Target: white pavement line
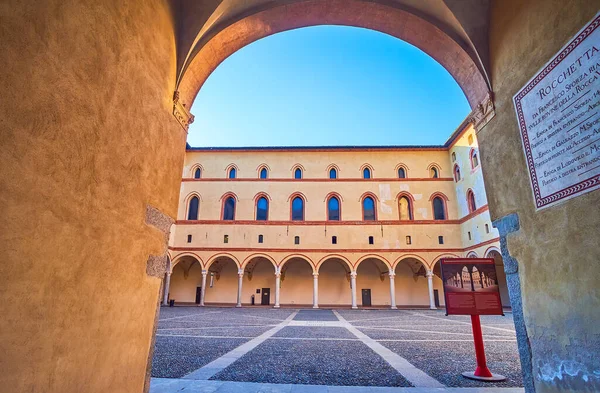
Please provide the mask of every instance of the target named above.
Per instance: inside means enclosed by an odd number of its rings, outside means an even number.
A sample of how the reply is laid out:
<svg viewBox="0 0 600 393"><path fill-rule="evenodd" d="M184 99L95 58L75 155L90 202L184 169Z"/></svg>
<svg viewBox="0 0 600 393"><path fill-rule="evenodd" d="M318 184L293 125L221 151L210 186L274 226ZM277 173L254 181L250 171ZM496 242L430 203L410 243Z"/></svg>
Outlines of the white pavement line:
<svg viewBox="0 0 600 393"><path fill-rule="evenodd" d="M381 357L396 370L415 387L436 388L443 388L446 386L413 365L404 358L395 353L376 341L367 336L345 320L337 311L332 310L339 320L346 323L345 327L365 344Z"/></svg>
<svg viewBox="0 0 600 393"><path fill-rule="evenodd" d="M156 393L205 392L214 392L218 393L233 392L258 393L260 392L317 393L345 392L352 393L363 393L367 392L374 393L485 393L524 393L524 388L510 388L492 387L470 388L439 388L434 390L425 388L405 387L348 386L308 385L281 384L225 381L203 380L192 380L161 378L152 378L150 385L150 393Z"/></svg>
<svg viewBox="0 0 600 393"><path fill-rule="evenodd" d="M201 335L193 335L171 334L156 334L156 336L165 337L175 337L196 338L200 338L221 339L252 339L256 337L252 336L223 336Z"/></svg>
<svg viewBox="0 0 600 393"><path fill-rule="evenodd" d="M427 318L443 320L447 322L454 322L471 326L471 322L467 322L463 321L453 320L445 318L429 316L424 314L416 313L412 314L422 316ZM502 331L506 331L508 332L515 333L515 330L500 328L488 325L481 324L483 325L480 326L486 327L490 329L494 329Z"/></svg>
<svg viewBox="0 0 600 393"><path fill-rule="evenodd" d="M375 327L359 326L355 327L361 329L382 330L391 331L408 332L425 333L442 334L455 335L472 336L472 332L466 333L449 332L441 331L428 331L424 330L404 329L400 329L388 327ZM484 337L507 337L507 335L499 335L483 334Z"/></svg>
<svg viewBox="0 0 600 393"><path fill-rule="evenodd" d="M268 340L286 340L309 341L361 341L357 338L336 338L314 337L269 337ZM163 334L158 334L155 336L168 337L199 338L218 339L252 339L256 337L252 336L223 336L201 335ZM377 342L468 342L472 343L473 339L433 339L435 340L427 339L376 339ZM486 339L486 342L516 342L516 339L506 340Z"/></svg>
<svg viewBox="0 0 600 393"><path fill-rule="evenodd" d="M372 321L384 320L389 319L394 319L403 318L406 316L401 315L398 315L394 316L377 318L362 319L354 320L346 320L351 323L355 322Z"/></svg>
<svg viewBox="0 0 600 393"><path fill-rule="evenodd" d="M269 338L289 324L291 320L295 317L298 311L295 311L287 318L282 322L266 332L257 337L252 339L204 366L184 376L183 379L207 380L230 365L234 362Z"/></svg>
<svg viewBox="0 0 600 393"><path fill-rule="evenodd" d="M246 315L245 314L244 318L255 318L271 320L280 322L284 321L284 319L278 318L274 318L258 316Z"/></svg>
<svg viewBox="0 0 600 393"><path fill-rule="evenodd" d="M376 342L466 342L473 343L473 339L437 339L433 340L423 339L377 339ZM516 339L508 340L485 339L485 342L515 342L516 344Z"/></svg>
<svg viewBox="0 0 600 393"><path fill-rule="evenodd" d="M210 314L221 313L224 311L212 311L210 312L198 313L181 316L165 318L163 319L159 318L159 322L161 321L165 321L169 320L186 318L198 316L202 316Z"/></svg>
<svg viewBox="0 0 600 393"><path fill-rule="evenodd" d="M156 329L159 331L170 330L196 330L217 329L234 329L243 327L248 328L248 327L253 328L265 327L270 326L276 326L276 324L269 324L267 325L243 325L225 326L221 326L199 327L168 327L160 328Z"/></svg>

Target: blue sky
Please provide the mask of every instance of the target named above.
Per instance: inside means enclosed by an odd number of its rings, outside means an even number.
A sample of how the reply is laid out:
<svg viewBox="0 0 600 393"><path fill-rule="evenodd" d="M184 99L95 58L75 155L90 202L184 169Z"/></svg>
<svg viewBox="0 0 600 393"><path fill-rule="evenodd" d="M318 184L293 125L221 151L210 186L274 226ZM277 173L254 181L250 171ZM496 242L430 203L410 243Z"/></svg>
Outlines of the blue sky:
<svg viewBox="0 0 600 393"><path fill-rule="evenodd" d="M193 146L308 146L331 145L415 145L442 144L470 112L467 100L459 86L444 68L422 51L403 41L378 32L358 28L334 26L317 26L280 33L255 42L243 48L228 58L213 72L200 91L191 110L195 117L188 136L188 143Z"/></svg>

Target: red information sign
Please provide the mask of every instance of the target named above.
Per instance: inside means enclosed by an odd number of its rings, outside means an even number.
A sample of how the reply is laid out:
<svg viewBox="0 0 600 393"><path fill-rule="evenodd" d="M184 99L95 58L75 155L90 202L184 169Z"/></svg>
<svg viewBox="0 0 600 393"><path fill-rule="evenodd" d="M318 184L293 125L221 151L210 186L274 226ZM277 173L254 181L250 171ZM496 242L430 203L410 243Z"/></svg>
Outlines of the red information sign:
<svg viewBox="0 0 600 393"><path fill-rule="evenodd" d="M495 264L494 259L490 258L447 258L441 260L442 280L444 284L444 292L447 315L503 315Z"/></svg>

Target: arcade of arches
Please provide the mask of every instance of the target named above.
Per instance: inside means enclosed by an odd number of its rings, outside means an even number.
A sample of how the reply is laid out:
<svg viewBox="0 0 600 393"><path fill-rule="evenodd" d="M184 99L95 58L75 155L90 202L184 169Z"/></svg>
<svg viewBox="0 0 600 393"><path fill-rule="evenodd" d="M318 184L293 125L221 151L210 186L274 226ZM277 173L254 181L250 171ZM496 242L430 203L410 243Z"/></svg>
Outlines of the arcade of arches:
<svg viewBox="0 0 600 393"><path fill-rule="evenodd" d="M1 247L3 251L0 317L0 383L15 392L81 392L139 392L147 388L157 309L167 261L167 232L178 215L178 202L187 126L193 119L188 108L209 74L230 54L261 37L288 29L319 24L343 24L382 31L414 44L446 67L463 89L473 109L472 115L480 145L478 160L484 169L490 216L499 231L500 243L512 304L526 391L544 393L600 391L599 340L600 278L598 239L600 193L596 190L539 212L535 208L512 98L600 9L599 0L388 0L190 1L166 0L80 2L59 0L9 0L0 7L2 122L0 165ZM289 294L282 283L281 302Z"/></svg>
<svg viewBox="0 0 600 393"><path fill-rule="evenodd" d="M207 257L205 264L197 254L182 253L176 256L167 274L164 303L170 298L182 304L215 305L269 305L277 308L281 306L312 307L384 307L394 309L398 307L428 307L432 309L444 306L442 283L440 278L439 259L429 262L410 255L402 256L391 263L381 255L366 255L352 261L352 255L346 256L335 254L322 257L315 255L287 255L278 260L269 255L243 254L220 254ZM501 256L496 248L491 247L485 256L496 260L503 305L510 305Z"/></svg>

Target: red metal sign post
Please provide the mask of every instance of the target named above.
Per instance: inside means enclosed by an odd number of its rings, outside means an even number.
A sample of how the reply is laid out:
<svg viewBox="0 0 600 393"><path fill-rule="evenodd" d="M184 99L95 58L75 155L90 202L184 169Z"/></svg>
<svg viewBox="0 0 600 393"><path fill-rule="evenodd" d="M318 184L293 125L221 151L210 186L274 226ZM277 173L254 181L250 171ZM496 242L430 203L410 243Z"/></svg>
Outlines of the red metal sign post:
<svg viewBox="0 0 600 393"><path fill-rule="evenodd" d="M504 381L506 377L496 374L492 374L487 366L481 324L479 315L504 315L502 309L494 260L490 258L449 258L441 260L442 280L444 284L444 293L446 304L446 315L470 315L471 319L477 365L475 371L462 373L463 377L483 381Z"/></svg>

